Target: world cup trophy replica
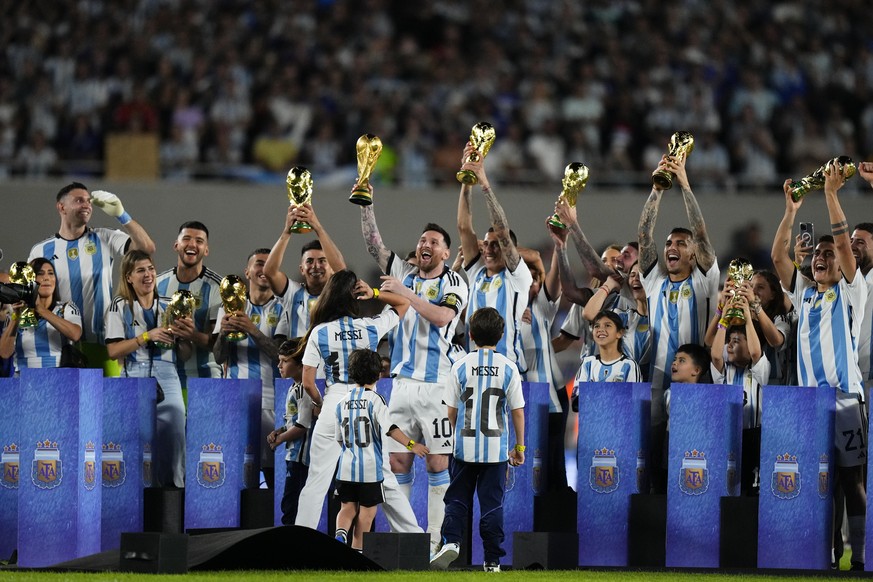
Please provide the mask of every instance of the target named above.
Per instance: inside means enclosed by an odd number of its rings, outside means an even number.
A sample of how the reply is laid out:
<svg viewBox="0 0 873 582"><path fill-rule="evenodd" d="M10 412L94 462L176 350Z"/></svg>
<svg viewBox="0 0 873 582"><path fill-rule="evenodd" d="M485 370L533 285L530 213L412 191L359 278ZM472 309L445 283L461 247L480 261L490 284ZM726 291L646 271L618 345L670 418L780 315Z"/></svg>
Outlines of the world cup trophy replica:
<svg viewBox="0 0 873 582"><path fill-rule="evenodd" d="M562 191L558 198L564 198L570 207L576 207L578 194L586 187L589 176L589 169L583 164L579 162L574 162L567 165L564 172L564 176L562 180ZM566 229L567 227L559 218L556 213L547 222L557 228Z"/></svg>
<svg viewBox="0 0 873 582"><path fill-rule="evenodd" d="M293 167L288 173L286 179L286 183L289 202L292 206L300 206L311 202L313 191L313 180L310 171L304 167ZM308 233L312 230L312 226L305 221L297 220L289 228L289 233L296 234Z"/></svg>
<svg viewBox="0 0 873 582"><path fill-rule="evenodd" d="M352 203L363 206L367 206L372 204L372 196L369 190L369 182L373 171L382 151L382 143L380 138L371 134L366 134L359 137L356 143L357 163L358 176L357 185L349 199Z"/></svg>
<svg viewBox="0 0 873 582"><path fill-rule="evenodd" d="M687 157L693 149L694 143L693 135L689 132L685 131L680 131L673 134L668 145L668 150L667 155L676 158L683 156ZM652 176L653 185L658 186L663 190L668 190L672 188L675 175L671 172L659 169L654 172Z"/></svg>
<svg viewBox="0 0 873 582"><path fill-rule="evenodd" d="M476 162L485 157L492 146L496 136L494 127L490 123L484 122L480 122L473 126L469 140L476 150L468 156L464 162ZM478 179L473 171L469 170L460 170L456 175L457 180L466 185L474 185L478 183Z"/></svg>
<svg viewBox="0 0 873 582"><path fill-rule="evenodd" d="M809 192L815 190L820 190L824 188L825 178L824 173L832 164L836 164L838 169L842 172L845 169L844 181L853 176L856 172L856 168L852 159L848 156L843 155L830 160L811 174L798 181L792 181L789 186L789 189L792 200L798 202Z"/></svg>
<svg viewBox="0 0 873 582"><path fill-rule="evenodd" d="M219 288L219 293L225 313L232 316L244 316L248 295L247 287L244 281L237 275L228 275L222 279ZM247 336L246 332L236 331L232 331L227 334L226 339L232 342L237 342L245 340Z"/></svg>
<svg viewBox="0 0 873 582"><path fill-rule="evenodd" d="M175 292L162 315L162 327L169 330L177 319L186 317L192 318L196 307L196 299L190 291L183 289ZM156 345L162 349L172 349L175 345L162 342L155 342Z"/></svg>
<svg viewBox="0 0 873 582"><path fill-rule="evenodd" d="M731 293L731 297L724 308L724 314L719 322L727 327L745 324L745 316L742 307L737 304L735 298L738 296L740 287L743 282L751 282L754 270L751 264L741 259L733 259L728 266L727 279L734 283L734 288Z"/></svg>
<svg viewBox="0 0 873 582"><path fill-rule="evenodd" d="M36 289L35 279L36 275L34 270L29 263L20 261L12 264L9 270L9 278L11 283L27 286ZM19 318L19 329L37 327L39 318L35 310L31 305L21 310ZM34 291L34 301L37 295Z"/></svg>

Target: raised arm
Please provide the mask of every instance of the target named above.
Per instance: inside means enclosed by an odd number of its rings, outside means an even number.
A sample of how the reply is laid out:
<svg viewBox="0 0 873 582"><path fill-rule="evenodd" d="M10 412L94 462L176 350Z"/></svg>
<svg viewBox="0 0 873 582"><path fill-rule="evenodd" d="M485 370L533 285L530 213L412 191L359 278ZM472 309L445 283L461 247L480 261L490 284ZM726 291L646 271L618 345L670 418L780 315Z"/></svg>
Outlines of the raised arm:
<svg viewBox="0 0 873 582"><path fill-rule="evenodd" d="M387 272L388 266L388 261L392 252L384 244L376 222L375 214L373 205L361 206L361 224L363 237L369 254L374 258L383 273ZM370 185L370 190L372 195L372 185Z"/></svg>
<svg viewBox="0 0 873 582"><path fill-rule="evenodd" d="M557 245L553 250L550 262L549 270L546 273L544 281L544 285L547 295L550 300L556 300L562 295L562 288L558 264Z"/></svg>
<svg viewBox="0 0 873 582"><path fill-rule="evenodd" d="M589 276L604 281L617 272L603 263L600 256L590 243L578 223L576 208L570 205L560 196L555 205L555 211L561 221L566 225L575 247Z"/></svg>
<svg viewBox="0 0 873 582"><path fill-rule="evenodd" d="M790 188L791 180L787 179L783 184L783 189L786 203L785 212L775 234L771 255L775 271L780 280L781 285L788 290L792 290L792 282L795 271L795 267L789 255L789 250L791 246L791 230L802 201L795 202L791 197Z"/></svg>
<svg viewBox="0 0 873 582"><path fill-rule="evenodd" d="M841 168L837 163L831 163L824 169L825 185L824 189L834 242L836 254L844 277L848 283L852 283L855 277L857 269L853 253L852 254L849 226L839 201L837 192L844 185L846 178L846 168Z"/></svg>
<svg viewBox="0 0 873 582"><path fill-rule="evenodd" d="M284 226L279 238L273 246L264 265L263 272L269 283L273 292L278 295L284 293L287 287L288 281L287 275L281 271L281 267L287 247L291 238L290 228L295 221L294 207L289 205L285 218Z"/></svg>
<svg viewBox="0 0 873 582"><path fill-rule="evenodd" d="M639 256L638 260L641 274L647 274L658 261L658 252L654 240L654 230L656 221L663 192L657 185L653 185L653 187L641 213L638 230ZM660 169L665 165L666 156L664 156L659 165L658 169Z"/></svg>
<svg viewBox="0 0 873 582"><path fill-rule="evenodd" d="M715 252L707 233L705 222L697 201L691 189L685 168L686 154L675 158L666 158L666 168L675 174L681 190L688 220L695 240L695 251L697 264L705 271L709 270L715 262L716 257Z"/></svg>
<svg viewBox="0 0 873 582"><path fill-rule="evenodd" d="M466 266L480 255L479 244L478 238L473 228L473 224L471 206L471 201L472 187L462 183L459 197L457 223L461 244L461 249L465 263L461 266Z"/></svg>
<svg viewBox="0 0 873 582"><path fill-rule="evenodd" d="M326 230L320 222L311 204L305 204L296 208L296 212L298 219L308 222L312 227L321 244L324 253L328 263L334 272L342 270L346 268L346 264L343 256L341 252Z"/></svg>

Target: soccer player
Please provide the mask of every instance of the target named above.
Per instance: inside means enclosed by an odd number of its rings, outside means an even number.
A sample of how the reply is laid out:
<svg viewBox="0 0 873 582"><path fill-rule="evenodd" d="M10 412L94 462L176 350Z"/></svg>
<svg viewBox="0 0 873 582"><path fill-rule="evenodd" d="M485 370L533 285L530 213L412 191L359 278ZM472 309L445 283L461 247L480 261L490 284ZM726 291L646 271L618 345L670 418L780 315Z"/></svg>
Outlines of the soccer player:
<svg viewBox="0 0 873 582"><path fill-rule="evenodd" d="M104 191L89 192L84 184L74 182L60 189L56 197L56 207L60 216L60 225L56 234L34 245L29 254L28 261L41 257L49 259L54 265L61 301L72 301L81 312L83 332L81 347L91 367L102 367L107 375L117 376L119 372L118 364L107 356L104 342L104 314L112 298L112 269L114 260L131 250L140 250L151 256L155 251L155 245L145 230L124 209L117 195ZM88 227L94 206L118 220L124 230Z"/></svg>
<svg viewBox="0 0 873 582"><path fill-rule="evenodd" d="M450 483L445 496L446 510L442 530L442 546L430 562L432 568L445 569L458 557L469 510L472 506L474 492L478 494L481 514L479 528L484 550L484 568L486 572L500 572L500 558L504 556L503 505L507 463L517 467L524 463L524 400L522 395L520 374L516 365L496 350L505 326L503 318L494 308L482 307L471 316L469 334L478 348L454 364L446 384L444 400L447 404L449 418L455 426L456 436ZM515 431L515 444L509 449L509 416Z"/></svg>
<svg viewBox="0 0 873 582"><path fill-rule="evenodd" d="M361 206L362 232L369 252L384 274L381 289L400 295L410 302L411 311L406 314L393 334L391 357L391 372L394 378L390 402L391 422L413 438L425 443L429 451L426 460L428 483L428 511L427 527L433 551L439 544L444 508L443 498L449 482L448 457L453 447L453 435L443 402L443 386L440 380L448 375L453 362L452 339L468 296L468 287L462 278L446 264L451 252L450 235L436 223L425 224L416 246L414 261L406 261L385 246L376 223L374 205ZM404 494L410 497L413 483L413 455L402 446L388 440L386 448L390 453L391 467Z"/></svg>
<svg viewBox="0 0 873 582"><path fill-rule="evenodd" d="M221 302L219 291L221 276L205 266L203 262L209 251L208 239L209 233L208 229L203 223L196 221L187 221L180 226L173 248L178 256L176 266L158 275L157 284L157 293L163 297L172 297L174 293L180 290L186 290L192 293L196 302L196 308L192 318L178 318L174 326L179 337L191 341L194 347L194 353L185 363L179 362L178 369L179 376L183 389L187 387L187 378L221 378L221 368L215 360L212 350L213 332Z"/></svg>
<svg viewBox="0 0 873 582"><path fill-rule="evenodd" d="M336 472L337 495L342 505L336 519L336 540L347 543L349 529L355 524L351 547L362 552L363 533L370 530L378 505L384 502L382 486L383 474L382 433L389 436L413 454L423 458L429 450L426 446L411 439L396 424L390 424L388 407L383 397L375 392L374 388L381 375L381 359L377 353L368 349L356 349L348 357L348 374L354 385L335 408L336 422L336 440L341 443L342 448Z"/></svg>

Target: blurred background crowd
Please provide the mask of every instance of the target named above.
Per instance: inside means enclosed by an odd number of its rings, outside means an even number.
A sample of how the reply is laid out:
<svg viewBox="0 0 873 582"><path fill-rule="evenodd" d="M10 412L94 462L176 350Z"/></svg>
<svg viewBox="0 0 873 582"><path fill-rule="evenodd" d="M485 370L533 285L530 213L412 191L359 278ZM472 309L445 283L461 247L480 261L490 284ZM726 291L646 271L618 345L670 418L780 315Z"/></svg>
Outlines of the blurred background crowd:
<svg viewBox="0 0 873 582"><path fill-rule="evenodd" d="M729 190L778 186L786 176L804 176L836 155L847 154L858 160L873 157L873 11L868 3L855 0L760 2L745 0L565 0L426 0L294 0L36 0L5 4L0 40L0 177L102 176L105 137L113 132L153 132L159 136L160 174L168 179L282 180L291 165L307 165L321 183L348 183L355 170L354 142L361 133L377 133L385 144L377 179L406 188L427 187L454 180L463 144L476 121L492 121L499 135L489 156L489 173L502 183L522 185L555 180L569 161L581 161L597 171L599 186L647 184L672 132L683 128L695 134L697 144L688 164L695 183Z"/></svg>

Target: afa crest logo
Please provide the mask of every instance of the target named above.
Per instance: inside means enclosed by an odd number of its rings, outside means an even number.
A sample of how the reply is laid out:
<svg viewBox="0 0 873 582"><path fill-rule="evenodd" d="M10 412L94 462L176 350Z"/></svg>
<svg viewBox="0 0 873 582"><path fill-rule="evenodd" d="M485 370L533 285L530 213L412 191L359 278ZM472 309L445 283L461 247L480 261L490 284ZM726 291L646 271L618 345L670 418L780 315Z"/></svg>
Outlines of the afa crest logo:
<svg viewBox="0 0 873 582"><path fill-rule="evenodd" d="M32 462L31 478L34 485L41 489L52 489L57 487L61 484L63 475L62 466L62 462L60 458L60 450L57 442L47 439L37 443L34 458Z"/></svg>
<svg viewBox="0 0 873 582"><path fill-rule="evenodd" d="M18 445L13 442L7 445L4 445L2 453L0 457L0 465L2 465L2 478L0 478L0 486L7 489L17 489L19 485L19 477L20 473L19 468L20 451Z"/></svg>
<svg viewBox="0 0 873 582"><path fill-rule="evenodd" d="M221 444L217 444L211 443L207 445L202 445L197 471L197 482L203 487L212 489L217 488L223 485L225 481L225 465Z"/></svg>
<svg viewBox="0 0 873 582"><path fill-rule="evenodd" d="M428 300L432 301L438 298L439 290L439 283L430 285L426 292L425 296Z"/></svg>
<svg viewBox="0 0 873 582"><path fill-rule="evenodd" d="M126 467L121 443L110 442L102 444L102 487L113 488L123 485L126 479Z"/></svg>
<svg viewBox="0 0 873 582"><path fill-rule="evenodd" d="M85 253L92 256L97 253L97 247L95 243L91 241L86 242L86 243L84 247Z"/></svg>
<svg viewBox="0 0 873 582"><path fill-rule="evenodd" d="M774 496L780 499L787 500L793 499L799 495L801 490L801 475L796 456L786 452L785 454L777 455L771 480L771 490Z"/></svg>
<svg viewBox="0 0 873 582"><path fill-rule="evenodd" d="M89 441L85 444L83 474L84 484L85 490L93 490L96 486L97 481L96 476L96 452L94 442Z"/></svg>
<svg viewBox="0 0 873 582"><path fill-rule="evenodd" d="M821 499L825 500L830 498L830 475L829 458L827 454L821 454L819 462L819 473L818 494Z"/></svg>
<svg viewBox="0 0 873 582"><path fill-rule="evenodd" d="M280 317L277 311L271 311L267 313L267 323L271 328L275 328L278 324Z"/></svg>
<svg viewBox="0 0 873 582"><path fill-rule="evenodd" d="M605 494L614 492L618 489L620 481L620 473L615 454L615 450L605 448L595 449L592 464L589 471L589 485L592 490L596 492Z"/></svg>
<svg viewBox="0 0 873 582"><path fill-rule="evenodd" d="M694 449L691 451L685 451L679 477L679 489L685 494L694 496L703 494L708 490L709 480L709 473L707 467L707 461L705 457L705 452Z"/></svg>

